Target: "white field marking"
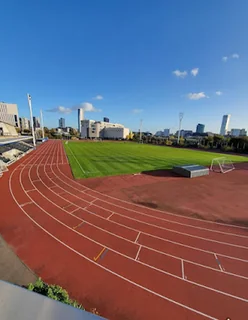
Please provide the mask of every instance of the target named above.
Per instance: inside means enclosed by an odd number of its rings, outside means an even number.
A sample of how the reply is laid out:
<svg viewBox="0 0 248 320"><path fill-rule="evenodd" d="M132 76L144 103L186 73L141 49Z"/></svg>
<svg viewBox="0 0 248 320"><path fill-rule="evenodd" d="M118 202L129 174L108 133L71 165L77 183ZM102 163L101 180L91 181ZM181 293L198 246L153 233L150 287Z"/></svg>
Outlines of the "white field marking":
<svg viewBox="0 0 248 320"><path fill-rule="evenodd" d="M171 215L172 216L176 216L182 219L182 218L192 220L199 222L201 222L201 220L193 217L182 217L181 215L173 213L167 211L157 210L159 209L148 208L151 210L155 212L159 212L165 214ZM219 225L232 227L240 229L247 229L248 231L248 227L239 226L230 224L221 223L212 221L204 221L204 223L207 222L206 223ZM108 197L108 198L112 199L125 203L133 205L139 208L144 209L144 207L140 205L116 198L106 194L104 194L104 196ZM189 226L215 232L222 233L221 231L208 229L206 228L194 226L189 225ZM72 182L77 185L81 185L81 184L74 180L73 180L66 176L61 172L65 177L66 177ZM91 188L86 187L86 189L92 191L101 195L103 195L103 194L100 192L95 190L89 189ZM188 225L186 224L168 220L171 222L180 224L184 225ZM236 234L226 233L229 234L233 235L242 236ZM103 200L99 199L99 200L104 201L108 203L108 201Z"/></svg>
<svg viewBox="0 0 248 320"><path fill-rule="evenodd" d="M59 186L55 185L50 187L49 188L49 189L56 188Z"/></svg>
<svg viewBox="0 0 248 320"><path fill-rule="evenodd" d="M115 214L113 212L105 219L108 220ZM87 211L88 211L88 210L87 209Z"/></svg>
<svg viewBox="0 0 248 320"><path fill-rule="evenodd" d="M178 279L183 280L181 277L175 275L157 268L145 263L125 255L107 246L104 246L104 247L110 251L111 251L132 261L135 261L151 269L155 270L159 272ZM54 217L36 203L36 206L40 208L45 214L49 216L60 224L72 231L76 233L80 236L87 239L88 240L101 246L102 246L104 245L82 234L70 227L65 224L56 218ZM192 281L187 280L187 282L206 289L223 295L228 296L241 301L248 302L248 300L228 293L209 287L206 286ZM20 185L21 185L24 192L25 192L21 181L22 171L19 177ZM136 257L138 258L138 254L140 250L137 253ZM29 169L29 173L30 175L30 171Z"/></svg>
<svg viewBox="0 0 248 320"><path fill-rule="evenodd" d="M20 208L23 212L34 224L59 243L79 256L92 263L100 268L121 279L139 288L143 289L143 290L163 299L195 313L204 316L209 319L214 320L218 320L218 319L206 314L194 309L189 307L174 300L164 296L141 285L127 278L122 276L115 272L95 262L86 256L85 256L68 245L60 240L44 228L39 224L20 207ZM16 199L13 194L11 186L11 179L10 177L9 184L10 191L11 193L13 198L18 206L20 206L19 205ZM11 175L12 175L14 171L13 171Z"/></svg>
<svg viewBox="0 0 248 320"><path fill-rule="evenodd" d="M135 259L135 261L139 260L139 254L142 247L143 246L139 246Z"/></svg>
<svg viewBox="0 0 248 320"><path fill-rule="evenodd" d="M95 197L97 201L98 200L104 202L117 207L137 213L141 215L146 216L171 223L172 223L184 226L188 226L188 227L207 231L230 236L244 238L248 238L248 236L235 234L232 233L215 230L210 229L202 227L194 226L187 224L169 220L170 219L161 218L151 215L137 211L133 209L128 209L124 207L114 203L114 204L108 201L100 199L95 196L90 195L92 196L90 197ZM81 186L81 184L80 184L63 174L59 168L57 167L58 171L64 176L71 182ZM78 191L78 189L71 184L67 183L61 179L55 173L55 176L65 184ZM84 193L88 190L95 192L99 194L103 195L102 193L99 192L95 190L90 189L86 187L85 186L86 190L80 192ZM104 195L105 196L115 199L113 200L119 200L108 195ZM163 212L164 211L157 210L158 212L162 212L162 213L167 214L167 212ZM205 239L211 241L216 241L217 243L217 240L213 240ZM179 231L172 231L173 232L181 233ZM125 202L129 204L134 204L124 201ZM190 235L190 236L194 237L198 237L196 236ZM120 202L123 202L123 200L120 200ZM244 248L248 249L248 246ZM148 209L155 210L151 208L150 208ZM153 226L160 227L156 225L155 225ZM171 231L171 229L167 229L165 230L170 230ZM210 221L205 221L208 222L212 222ZM226 225L229 226L233 226L231 225Z"/></svg>
<svg viewBox="0 0 248 320"><path fill-rule="evenodd" d="M26 190L26 192L29 192L36 191L36 189L29 189L31 190Z"/></svg>
<svg viewBox="0 0 248 320"><path fill-rule="evenodd" d="M185 279L184 267L184 263L183 259L181 259L181 263L182 275L182 279Z"/></svg>
<svg viewBox="0 0 248 320"><path fill-rule="evenodd" d="M139 237L141 233L142 232L139 232L134 242L137 243Z"/></svg>
<svg viewBox="0 0 248 320"><path fill-rule="evenodd" d="M163 241L168 242L179 245L185 247L189 248L203 252L214 254L214 252L194 247L180 243L170 240L153 235L142 231L142 233L155 238ZM220 255L231 259L240 261L244 262L248 262L248 260L241 259L236 257L226 255L219 253L218 254ZM121 224L113 221L112 219L111 222L115 223L129 229L139 232L141 230L134 229ZM143 223L142 221L132 218L122 215L118 213L114 213L114 214L122 216L129 219L137 221ZM73 195L73 194L63 188L65 191L65 193L69 193L69 194ZM84 208L82 208L86 211L92 214L93 214L93 213L88 210ZM112 211L108 209L103 209L106 210L112 213ZM61 180L63 182L58 176L54 173L56 175L57 179ZM101 217L94 213L94 216L95 215L101 218L103 217ZM100 208L102 208L100 206L96 205L94 205ZM103 231L108 232L110 231L107 231L103 229ZM76 197L80 199L80 198L75 195L74 196ZM67 201L66 198L62 198ZM98 227L94 225L96 228L100 228ZM151 249L154 250L156 249Z"/></svg>
<svg viewBox="0 0 248 320"><path fill-rule="evenodd" d="M77 208L73 210L70 212L71 214L75 212L80 209L82 208L78 207Z"/></svg>
<svg viewBox="0 0 248 320"><path fill-rule="evenodd" d="M213 252L188 246L172 241L162 238L151 235L144 232L141 232L148 235L149 236L165 241L178 244L179 245L184 246L197 250L208 253L213 254ZM159 251L153 248L146 246L142 246L152 251L158 252L158 253L175 258L180 260L182 258L163 252ZM204 268L210 269L217 272L220 272L220 270L208 266L202 265L198 263L184 259L184 261L185 261L192 264L200 266ZM225 271L226 274L244 279L248 279L248 277L242 276L234 273L226 272ZM113 221L112 219L111 222L137 232L139 232L139 230L132 228L129 227ZM230 256L222 255L223 256L231 259L238 260L244 262L248 262L247 260L236 258ZM96 216L97 216L102 219L106 220L106 219L94 213L94 214L86 209L87 212ZM109 232L104 229L100 228L100 229L106 232ZM129 241L131 241L125 238L123 238L124 240ZM98 226L93 225L94 227L99 228ZM111 211L107 209L104 210L107 210L111 212ZM80 209L81 209L81 207L77 208ZM112 235L116 236L115 234Z"/></svg>
<svg viewBox="0 0 248 320"><path fill-rule="evenodd" d="M247 250L248 248L248 247L234 244L228 242L224 242L207 238L197 236L182 232L167 228L156 225L134 218L129 217L116 212L114 213L121 216L122 216L128 219L129 219L160 229L179 234L187 236L194 238L225 245L230 245L230 246L242 248ZM54 173L54 174L56 177L58 179L63 182L63 183L76 190L79 191L79 190L61 179L59 176ZM100 199L98 199L96 200L102 201L115 206L126 209L126 208L116 205ZM137 211L131 210L133 209L129 209L127 210L132 211L138 213L138 214L147 216L148 215ZM93 204L96 206L100 208L102 208L102 207L96 204ZM82 199L77 196L77 195L73 195L79 199ZM59 169L59 167L57 167L61 174L63 174ZM111 211L110 210L103 208L106 210ZM67 191L65 191L69 193L71 192ZM111 210L113 213L115 211ZM235 233L234 236L236 236ZM231 235L233 234L228 234Z"/></svg>
<svg viewBox="0 0 248 320"><path fill-rule="evenodd" d="M146 248L159 253L165 255L170 256L174 258L182 260L181 259L181 258L176 257L167 253L162 252L155 249L148 247L144 246L142 247L146 247ZM220 272L220 270L219 269L215 269L207 266L201 265L197 263L191 261L185 260L186 261L189 263L201 266L202 267L203 267L214 270L215 271ZM245 279L247 279L246 277L230 273L226 272L226 274L238 277ZM123 238L124 240L128 241L130 240L128 240L124 238ZM74 217L78 218L77 216ZM102 218L101 216L98 217ZM116 236L115 234L112 235ZM89 213L93 214L90 212L89 212ZM100 229L102 230L101 227ZM131 227L130 229L132 229ZM162 240L164 240L163 238ZM212 253L211 251L210 253ZM106 230L105 231L106 233Z"/></svg>
<svg viewBox="0 0 248 320"><path fill-rule="evenodd" d="M86 172L85 171L80 164L78 160L75 156L70 147L69 146L68 144L68 148L70 149L71 153L78 164L80 168L84 175L85 175Z"/></svg>
<svg viewBox="0 0 248 320"><path fill-rule="evenodd" d="M19 207L23 207L30 204L33 204L32 200L31 202L27 202L19 205L21 206Z"/></svg>
<svg viewBox="0 0 248 320"><path fill-rule="evenodd" d="M223 272L223 269L218 258L216 254L214 254L216 261L221 271Z"/></svg>
<svg viewBox="0 0 248 320"><path fill-rule="evenodd" d="M73 206L73 203L69 203L68 205L62 207L62 209L65 209L71 206L72 204ZM51 203L53 202L49 200ZM61 208L60 206L59 208Z"/></svg>
<svg viewBox="0 0 248 320"><path fill-rule="evenodd" d="M40 182L40 180L38 179L36 179L32 181L35 182L33 183Z"/></svg>

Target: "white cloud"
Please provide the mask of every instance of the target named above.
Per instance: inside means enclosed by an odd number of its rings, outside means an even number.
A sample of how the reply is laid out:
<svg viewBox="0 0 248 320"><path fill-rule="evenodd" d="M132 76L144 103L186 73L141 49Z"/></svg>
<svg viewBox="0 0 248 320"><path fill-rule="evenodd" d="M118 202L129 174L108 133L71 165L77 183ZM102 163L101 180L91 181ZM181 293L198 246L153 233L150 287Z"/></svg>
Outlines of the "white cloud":
<svg viewBox="0 0 248 320"><path fill-rule="evenodd" d="M82 108L84 111L89 112L100 112L101 110L94 107L93 104L86 102L84 102L72 107L72 110L78 110L76 109Z"/></svg>
<svg viewBox="0 0 248 320"><path fill-rule="evenodd" d="M219 91L216 91L216 95L220 96L224 93L223 92Z"/></svg>
<svg viewBox="0 0 248 320"><path fill-rule="evenodd" d="M225 62L227 62L228 59L239 59L240 55L239 57L239 54L235 53L229 56L230 57L224 56L222 57L222 61Z"/></svg>
<svg viewBox="0 0 248 320"><path fill-rule="evenodd" d="M51 109L45 110L48 112L56 112L64 114L68 114L72 112L72 109L71 108L67 108L62 106L59 106Z"/></svg>
<svg viewBox="0 0 248 320"><path fill-rule="evenodd" d="M175 76L182 78L185 78L187 75L188 74L187 71L184 71L176 70L172 72Z"/></svg>
<svg viewBox="0 0 248 320"><path fill-rule="evenodd" d="M199 68L195 68L191 70L191 74L194 76L196 76L199 72Z"/></svg>
<svg viewBox="0 0 248 320"><path fill-rule="evenodd" d="M143 109L133 109L132 112L134 114L138 114L143 112Z"/></svg>
<svg viewBox="0 0 248 320"><path fill-rule="evenodd" d="M190 93L186 96L191 100L198 100L204 98L209 98L204 92L201 92L197 93Z"/></svg>
<svg viewBox="0 0 248 320"><path fill-rule="evenodd" d="M56 112L64 114L69 114L73 111L78 109L81 108L85 111L88 112L100 112L101 110L94 107L91 103L85 102L84 102L69 108L67 107L60 106L46 110L48 112Z"/></svg>
<svg viewBox="0 0 248 320"><path fill-rule="evenodd" d="M103 96L101 95L98 95L92 98L95 100L103 100Z"/></svg>

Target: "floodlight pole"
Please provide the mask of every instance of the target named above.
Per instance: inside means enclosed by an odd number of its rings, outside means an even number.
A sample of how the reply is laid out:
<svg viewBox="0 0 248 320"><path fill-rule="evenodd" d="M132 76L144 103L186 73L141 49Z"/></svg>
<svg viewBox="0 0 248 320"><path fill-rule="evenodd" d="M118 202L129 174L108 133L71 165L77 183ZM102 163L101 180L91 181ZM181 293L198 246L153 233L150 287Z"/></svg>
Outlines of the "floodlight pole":
<svg viewBox="0 0 248 320"><path fill-rule="evenodd" d="M181 126L182 120L184 115L181 111L179 114L179 126L178 135L177 142L179 145L180 140Z"/></svg>
<svg viewBox="0 0 248 320"><path fill-rule="evenodd" d="M33 142L34 147L36 146L36 142L35 138L34 127L33 119L32 108L31 99L31 95L29 94L27 94L28 104L29 104L30 114L31 128L32 132Z"/></svg>
<svg viewBox="0 0 248 320"><path fill-rule="evenodd" d="M44 129L43 116L42 110L40 110L41 121L42 135L43 140L44 138Z"/></svg>
<svg viewBox="0 0 248 320"><path fill-rule="evenodd" d="M142 139L142 130L141 132L142 128L142 124L143 120L141 118L140 123L140 143Z"/></svg>

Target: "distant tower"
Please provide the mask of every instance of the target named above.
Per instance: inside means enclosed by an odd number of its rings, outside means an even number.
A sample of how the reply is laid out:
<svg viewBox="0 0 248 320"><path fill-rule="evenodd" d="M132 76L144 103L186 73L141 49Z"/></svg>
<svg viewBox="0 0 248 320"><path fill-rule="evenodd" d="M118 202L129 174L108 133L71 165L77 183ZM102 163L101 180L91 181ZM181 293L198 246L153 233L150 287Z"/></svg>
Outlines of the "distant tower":
<svg viewBox="0 0 248 320"><path fill-rule="evenodd" d="M79 110L78 108L78 128L79 134L81 131L81 121L84 120L84 111L81 107Z"/></svg>
<svg viewBox="0 0 248 320"><path fill-rule="evenodd" d="M228 115L224 115L222 121L220 132L221 136L222 134L223 136L227 134L229 124L231 115L230 114Z"/></svg>

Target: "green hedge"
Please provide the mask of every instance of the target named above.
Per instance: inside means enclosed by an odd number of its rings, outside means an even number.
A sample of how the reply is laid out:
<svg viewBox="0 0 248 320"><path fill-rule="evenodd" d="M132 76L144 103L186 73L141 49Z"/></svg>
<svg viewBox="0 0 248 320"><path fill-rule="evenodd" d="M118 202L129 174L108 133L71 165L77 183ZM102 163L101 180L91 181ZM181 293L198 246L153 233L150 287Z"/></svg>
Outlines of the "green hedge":
<svg viewBox="0 0 248 320"><path fill-rule="evenodd" d="M57 285L49 285L44 282L43 282L41 278L39 278L34 284L30 283L27 288L29 290L41 294L50 298L61 302L72 306L76 308L84 310L83 306L79 304L75 301L71 299L70 299L69 295L67 291L61 287Z"/></svg>

